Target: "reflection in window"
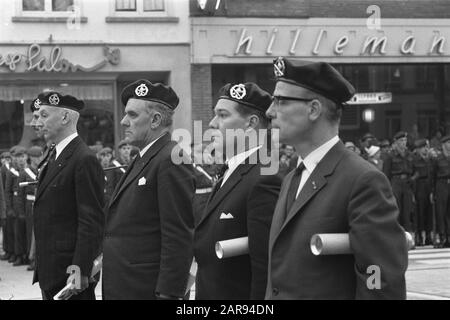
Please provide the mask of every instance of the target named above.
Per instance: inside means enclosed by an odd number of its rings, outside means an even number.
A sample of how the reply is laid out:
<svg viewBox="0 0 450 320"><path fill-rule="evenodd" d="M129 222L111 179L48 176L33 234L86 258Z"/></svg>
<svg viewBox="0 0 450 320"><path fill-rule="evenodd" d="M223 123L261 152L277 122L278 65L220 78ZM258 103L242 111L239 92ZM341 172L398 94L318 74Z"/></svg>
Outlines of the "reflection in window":
<svg viewBox="0 0 450 320"><path fill-rule="evenodd" d="M113 106L114 104L112 100L84 100L85 104L85 108L81 111L78 126L78 132L83 139L88 145L92 145L99 141L101 141L104 146L114 146L114 119Z"/></svg>
<svg viewBox="0 0 450 320"><path fill-rule="evenodd" d="M45 9L45 0L23 0L22 3L23 7L23 11L44 11Z"/></svg>
<svg viewBox="0 0 450 320"><path fill-rule="evenodd" d="M52 0L52 10L55 11L70 11L70 7L72 7L74 3L73 2L75 1L71 0Z"/></svg>
<svg viewBox="0 0 450 320"><path fill-rule="evenodd" d="M116 0L116 11L136 11L136 0Z"/></svg>
<svg viewBox="0 0 450 320"><path fill-rule="evenodd" d="M144 0L144 11L164 11L164 0Z"/></svg>

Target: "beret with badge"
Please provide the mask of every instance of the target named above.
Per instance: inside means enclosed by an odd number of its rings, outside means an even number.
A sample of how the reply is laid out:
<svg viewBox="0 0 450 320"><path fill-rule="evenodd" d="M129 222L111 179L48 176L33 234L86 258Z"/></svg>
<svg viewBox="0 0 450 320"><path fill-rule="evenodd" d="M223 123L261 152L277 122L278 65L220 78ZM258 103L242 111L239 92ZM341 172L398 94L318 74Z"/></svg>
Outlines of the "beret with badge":
<svg viewBox="0 0 450 320"><path fill-rule="evenodd" d="M254 83L244 83L236 84L228 83L219 90L219 99L227 99L260 111L265 112L270 106L272 102L272 96L267 92Z"/></svg>
<svg viewBox="0 0 450 320"><path fill-rule="evenodd" d="M84 102L70 95L63 95L55 91L47 91L49 92L44 92L38 95L38 98L34 101L33 105L35 109L39 110L40 106L45 105L62 108L70 109L79 112L84 108Z"/></svg>
<svg viewBox="0 0 450 320"><path fill-rule="evenodd" d="M102 149L98 152L99 155L103 155L110 154L112 155L113 152L111 148L107 147L106 147Z"/></svg>
<svg viewBox="0 0 450 320"><path fill-rule="evenodd" d="M407 138L407 134L408 136L407 132L401 131L399 132L398 132L394 135L393 139L394 141L398 140L402 138Z"/></svg>
<svg viewBox="0 0 450 320"><path fill-rule="evenodd" d="M323 62L314 62L289 59L280 57L274 60L274 71L277 81L285 82L305 88L321 95L333 101L339 106L341 106L351 99L355 93L355 88L334 68L330 64Z"/></svg>
<svg viewBox="0 0 450 320"><path fill-rule="evenodd" d="M150 81L143 79L134 82L130 84L124 88L121 94L121 101L125 107L128 101L128 100L132 98L141 100L157 102L162 104L168 107L172 110L175 110L179 103L179 99L176 93L172 88L161 83L151 83Z"/></svg>
<svg viewBox="0 0 450 320"><path fill-rule="evenodd" d="M30 105L30 108L31 112L34 112L39 110L41 103L41 102L38 98L34 98L36 99L33 99Z"/></svg>
<svg viewBox="0 0 450 320"><path fill-rule="evenodd" d="M26 148L25 148L21 146L13 146L10 151L12 155L12 156L17 157L26 154L27 152Z"/></svg>
<svg viewBox="0 0 450 320"><path fill-rule="evenodd" d="M414 142L414 148L418 149L423 147L427 146L427 140L425 139L419 139Z"/></svg>

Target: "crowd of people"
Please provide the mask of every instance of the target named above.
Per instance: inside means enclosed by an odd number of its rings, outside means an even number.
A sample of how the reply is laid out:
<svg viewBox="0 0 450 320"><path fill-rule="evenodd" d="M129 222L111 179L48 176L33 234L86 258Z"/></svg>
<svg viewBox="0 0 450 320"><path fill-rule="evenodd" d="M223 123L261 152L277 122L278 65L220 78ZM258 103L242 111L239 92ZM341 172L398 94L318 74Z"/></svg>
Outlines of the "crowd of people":
<svg viewBox="0 0 450 320"><path fill-rule="evenodd" d="M418 137L412 139L407 132L402 131L395 134L391 142L387 139L380 140L370 133L365 134L355 143L351 141L345 141L345 147L354 152L372 164L389 178L400 210L399 218L402 226L413 234L415 246L421 246L432 245L436 248L450 247L450 220L448 211L450 206L449 192L450 188L450 135L443 136L440 131L430 140ZM293 146L282 145L280 152L280 172L285 175L297 166L298 157Z"/></svg>
<svg viewBox="0 0 450 320"><path fill-rule="evenodd" d="M189 153L171 138L172 119L180 99L170 86L141 79L130 84L120 93L125 115L121 121L126 136L115 151L98 143L90 147L79 137L76 128L84 102L72 96L52 91L43 92L29 105L33 115L31 125L46 144L26 150L17 145L2 155L0 206L5 254L1 258L17 265L31 262L30 269L34 269L33 283L39 282L43 299L52 299L64 288L61 299L95 300L94 290L99 278L94 267L102 263L102 299L187 299L193 281L196 286L196 299L406 299L405 273L408 261L408 231L416 235L417 244L434 242L435 246L449 246L450 136L442 137L442 150L430 157L427 141L415 141L416 154L410 154L406 147L407 135L401 131L395 135L392 144L376 144L373 136L363 136L360 150L351 142L344 144L339 138L339 125L343 106L355 93L355 88L328 63L299 61L280 57L274 61L275 89L272 95L254 83L230 83L221 87L211 122L213 150L226 150L224 163L215 163L202 144L192 145ZM279 141L282 145L278 172L271 172L262 158L271 149L266 136L260 141L246 140L242 145L226 132L266 132L270 128L279 129ZM310 250L312 235L327 234L343 234L348 240L349 254L318 256ZM217 245L226 240L239 242L238 254L219 253ZM430 223L433 217L425 203L428 191L436 207L435 226ZM372 266L376 266L382 274L372 276ZM197 266L196 274L192 274L193 260ZM67 275L68 267L78 271Z"/></svg>

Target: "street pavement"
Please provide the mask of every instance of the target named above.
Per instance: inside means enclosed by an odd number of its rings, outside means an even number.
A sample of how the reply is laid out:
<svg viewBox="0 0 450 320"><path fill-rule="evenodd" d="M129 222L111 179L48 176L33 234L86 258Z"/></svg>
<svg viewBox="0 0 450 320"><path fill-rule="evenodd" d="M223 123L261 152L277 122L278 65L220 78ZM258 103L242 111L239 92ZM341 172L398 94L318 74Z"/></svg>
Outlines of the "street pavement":
<svg viewBox="0 0 450 320"><path fill-rule="evenodd" d="M409 266L406 274L407 288L408 293L406 297L410 300L450 300L450 248L440 249L435 249L430 246L418 248L409 252ZM37 284L31 286L33 272L27 271L25 266L13 267L12 264L0 260L0 299L9 300L41 300L41 293ZM97 299L101 299L101 282L96 288ZM195 296L195 291L191 291L191 300Z"/></svg>

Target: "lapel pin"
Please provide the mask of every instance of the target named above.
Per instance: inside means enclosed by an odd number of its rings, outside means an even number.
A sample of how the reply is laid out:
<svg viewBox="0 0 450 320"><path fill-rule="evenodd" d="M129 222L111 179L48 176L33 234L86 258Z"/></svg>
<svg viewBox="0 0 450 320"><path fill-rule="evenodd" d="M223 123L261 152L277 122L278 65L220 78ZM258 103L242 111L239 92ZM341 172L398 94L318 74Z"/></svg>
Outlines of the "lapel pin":
<svg viewBox="0 0 450 320"><path fill-rule="evenodd" d="M314 190L318 189L317 188L315 181L312 181L312 185Z"/></svg>

